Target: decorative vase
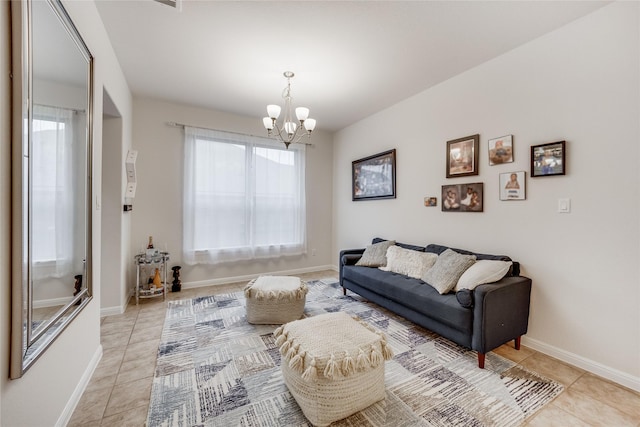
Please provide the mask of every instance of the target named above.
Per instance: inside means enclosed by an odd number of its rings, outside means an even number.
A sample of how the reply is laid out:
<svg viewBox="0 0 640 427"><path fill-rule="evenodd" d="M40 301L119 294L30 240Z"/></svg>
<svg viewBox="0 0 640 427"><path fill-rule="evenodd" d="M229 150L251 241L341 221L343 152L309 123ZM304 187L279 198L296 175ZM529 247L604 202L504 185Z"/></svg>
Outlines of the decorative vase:
<svg viewBox="0 0 640 427"><path fill-rule="evenodd" d="M172 266L173 273L172 292L178 292L181 290L181 286L180 273L181 266L174 266L173 268Z"/></svg>
<svg viewBox="0 0 640 427"><path fill-rule="evenodd" d="M153 284L155 288L161 288L162 286L162 281L160 275L159 268L156 268L155 270L155 274L153 280Z"/></svg>

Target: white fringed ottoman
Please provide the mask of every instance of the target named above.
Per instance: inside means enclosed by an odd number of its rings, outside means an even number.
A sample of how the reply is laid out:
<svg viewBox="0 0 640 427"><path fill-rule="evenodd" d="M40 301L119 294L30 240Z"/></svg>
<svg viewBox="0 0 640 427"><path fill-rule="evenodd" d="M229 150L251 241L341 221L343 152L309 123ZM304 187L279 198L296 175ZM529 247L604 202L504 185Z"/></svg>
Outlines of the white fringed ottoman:
<svg viewBox="0 0 640 427"><path fill-rule="evenodd" d="M392 350L387 346L384 334L342 312L324 314L291 322L277 328L274 334L282 356L281 368L285 384L310 422L317 426L326 426L333 422L349 416L385 398L384 372L384 361L392 358Z"/></svg>
<svg viewBox="0 0 640 427"><path fill-rule="evenodd" d="M246 299L247 321L253 324L281 324L302 318L308 289L306 284L297 277L285 276L262 276L249 282L244 291Z"/></svg>

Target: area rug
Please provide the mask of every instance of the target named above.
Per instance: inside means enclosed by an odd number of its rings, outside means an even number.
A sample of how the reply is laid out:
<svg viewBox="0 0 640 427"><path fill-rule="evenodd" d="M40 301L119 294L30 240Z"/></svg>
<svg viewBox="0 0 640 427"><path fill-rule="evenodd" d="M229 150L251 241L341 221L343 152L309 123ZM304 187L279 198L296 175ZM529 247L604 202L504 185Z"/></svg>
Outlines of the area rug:
<svg viewBox="0 0 640 427"><path fill-rule="evenodd" d="M280 367L280 354L273 337L274 325L251 325L246 321L245 298L242 292L169 302L153 381L147 426L310 426L283 382ZM513 362L491 352L487 354L485 369L478 369L476 353L445 339L353 294L343 296L340 286L332 279L310 281L305 310L306 317L329 312L343 311L360 318L385 333L395 356L385 364L386 399L332 425L339 426L518 426L562 391L562 385L522 368Z"/></svg>

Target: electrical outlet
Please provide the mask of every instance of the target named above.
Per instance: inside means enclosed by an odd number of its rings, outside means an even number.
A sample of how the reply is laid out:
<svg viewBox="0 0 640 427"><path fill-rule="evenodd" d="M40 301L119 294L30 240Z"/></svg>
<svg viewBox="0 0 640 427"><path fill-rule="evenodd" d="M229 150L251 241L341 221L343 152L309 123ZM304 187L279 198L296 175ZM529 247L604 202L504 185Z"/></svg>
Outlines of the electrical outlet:
<svg viewBox="0 0 640 427"><path fill-rule="evenodd" d="M316 256L317 251L316 250L314 247L312 250L311 248L311 256Z"/></svg>

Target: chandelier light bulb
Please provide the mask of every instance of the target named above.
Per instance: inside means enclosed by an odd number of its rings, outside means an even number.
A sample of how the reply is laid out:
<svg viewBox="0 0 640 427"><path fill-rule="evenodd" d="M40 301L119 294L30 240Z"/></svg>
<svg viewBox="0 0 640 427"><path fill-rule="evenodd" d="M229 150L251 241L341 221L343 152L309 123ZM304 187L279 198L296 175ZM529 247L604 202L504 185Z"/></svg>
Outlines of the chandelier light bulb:
<svg viewBox="0 0 640 427"><path fill-rule="evenodd" d="M290 135L291 135L295 134L296 128L297 127L295 123L290 121L285 123L284 124L284 128L286 133Z"/></svg>
<svg viewBox="0 0 640 427"><path fill-rule="evenodd" d="M279 116L281 111L281 107L277 105L273 104L271 104L267 106L267 110L269 117L273 119L277 119Z"/></svg>
<svg viewBox="0 0 640 427"><path fill-rule="evenodd" d="M316 120L311 118L309 118L305 120L304 125L305 129L309 132L312 132L315 128L316 124Z"/></svg>
<svg viewBox="0 0 640 427"><path fill-rule="evenodd" d="M274 127L274 123L272 118L268 117L264 117L263 120L263 124L266 129L270 131L271 129L272 131Z"/></svg>
<svg viewBox="0 0 640 427"><path fill-rule="evenodd" d="M299 121L303 121L307 119L309 115L309 109L305 107L299 107L295 109L296 115L296 116Z"/></svg>

